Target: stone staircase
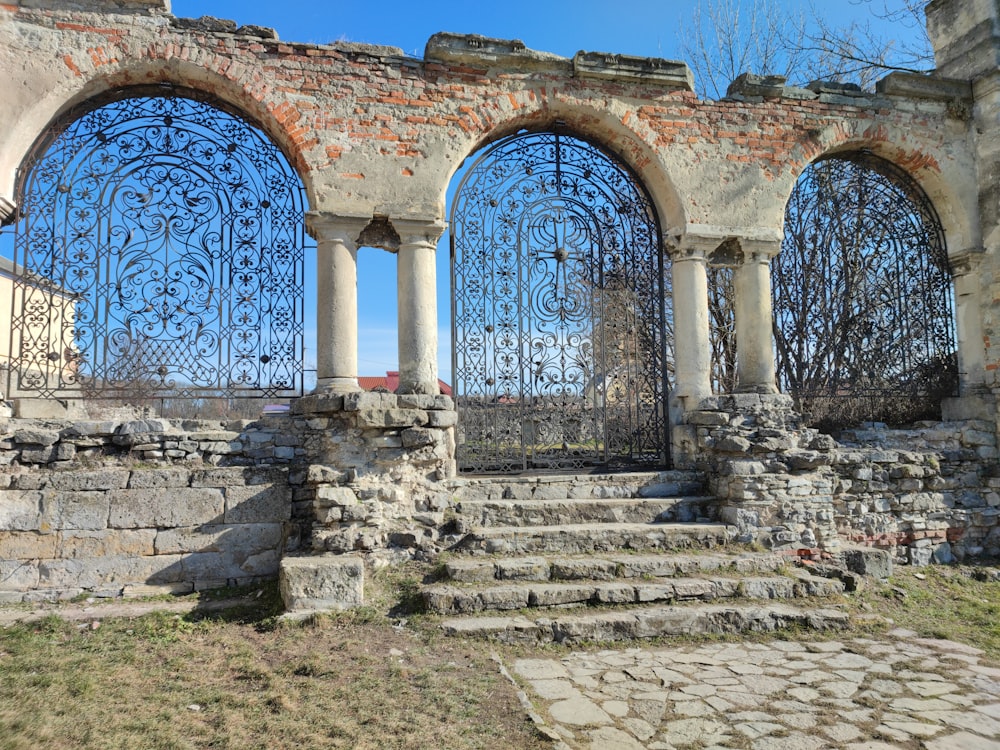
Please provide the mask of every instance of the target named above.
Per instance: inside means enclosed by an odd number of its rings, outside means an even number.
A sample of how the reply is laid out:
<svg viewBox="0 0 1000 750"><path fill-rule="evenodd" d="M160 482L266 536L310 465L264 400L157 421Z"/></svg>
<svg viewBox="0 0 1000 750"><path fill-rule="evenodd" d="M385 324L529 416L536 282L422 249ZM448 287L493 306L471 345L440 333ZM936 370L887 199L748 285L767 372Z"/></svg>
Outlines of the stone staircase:
<svg viewBox="0 0 1000 750"><path fill-rule="evenodd" d="M479 635L510 642L547 642L604 641L703 633L770 631L786 627L838 628L847 625L847 614L829 605L829 599L843 595L844 585L839 579L818 577L787 556L751 551L735 543L735 529L718 522L715 499L705 495L705 476L692 472L669 471L625 474L470 479L456 480L456 527L462 537L451 549L443 565L444 580L425 585L422 592L428 611L446 616L441 625L448 634Z"/></svg>

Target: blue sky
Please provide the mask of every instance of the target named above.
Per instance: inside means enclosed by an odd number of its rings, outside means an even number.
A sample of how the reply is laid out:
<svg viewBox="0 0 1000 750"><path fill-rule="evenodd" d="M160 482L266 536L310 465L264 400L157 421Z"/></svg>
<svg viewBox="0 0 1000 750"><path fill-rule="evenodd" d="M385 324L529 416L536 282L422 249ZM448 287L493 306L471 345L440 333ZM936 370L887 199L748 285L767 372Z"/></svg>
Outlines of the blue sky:
<svg viewBox="0 0 1000 750"><path fill-rule="evenodd" d="M480 34L493 37L521 39L529 48L569 56L580 49L680 59L678 29L690 23L697 0L513 0L477 2L442 0L318 3L313 0L284 0L278 3L255 0L173 0L172 13L184 17L212 16L275 28L282 40L318 43L346 41L392 45L421 58L427 39L437 31ZM382 251L363 248L359 255L360 375L378 375L397 367L395 285L395 256ZM787 12L822 17L836 27L857 19L870 19L872 6L881 7L884 0L821 1L808 4L787 0L773 0ZM449 269L446 234L439 248L438 274L440 333L440 369L442 378L449 381L451 368ZM315 290L307 298L307 367L314 367L315 330L314 326ZM884 27L883 35L912 36L913 29ZM0 253L9 255L10 241L0 236ZM743 0L748 7L754 0Z"/></svg>

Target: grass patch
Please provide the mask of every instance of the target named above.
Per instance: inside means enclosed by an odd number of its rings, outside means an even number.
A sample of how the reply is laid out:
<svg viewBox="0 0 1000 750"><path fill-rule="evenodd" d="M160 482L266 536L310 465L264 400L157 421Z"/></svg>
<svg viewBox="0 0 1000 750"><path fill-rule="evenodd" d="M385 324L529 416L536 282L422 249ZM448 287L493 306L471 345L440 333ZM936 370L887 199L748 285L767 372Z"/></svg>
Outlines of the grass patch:
<svg viewBox="0 0 1000 750"><path fill-rule="evenodd" d="M991 576L995 568L978 568L970 566L931 566L922 568L896 567L892 578L885 584L874 583L853 596L859 606L889 618L898 626L915 631L922 637L940 638L958 641L983 649L989 658L1000 661L1000 582Z"/></svg>
<svg viewBox="0 0 1000 750"><path fill-rule="evenodd" d="M0 630L0 750L39 750L47 748L230 748L237 749L322 748L543 748L509 684L499 675L488 644L439 638L435 632L401 628L386 615L393 598L388 591L376 592L378 605L290 624L274 622L270 591L230 609L185 615L159 612L136 618L107 618L95 629L91 622L71 623L54 616Z"/></svg>

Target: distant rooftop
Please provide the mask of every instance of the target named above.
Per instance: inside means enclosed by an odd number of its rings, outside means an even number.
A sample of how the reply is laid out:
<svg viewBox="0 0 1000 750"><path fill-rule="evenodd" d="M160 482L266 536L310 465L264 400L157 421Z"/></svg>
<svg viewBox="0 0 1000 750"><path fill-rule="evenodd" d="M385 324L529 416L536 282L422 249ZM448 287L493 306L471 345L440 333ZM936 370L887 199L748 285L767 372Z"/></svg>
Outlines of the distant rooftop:
<svg viewBox="0 0 1000 750"><path fill-rule="evenodd" d="M358 376L359 386L365 391L374 392L395 393L399 386L399 371L387 371L385 376ZM453 396L451 386L438 378L439 391L443 395Z"/></svg>

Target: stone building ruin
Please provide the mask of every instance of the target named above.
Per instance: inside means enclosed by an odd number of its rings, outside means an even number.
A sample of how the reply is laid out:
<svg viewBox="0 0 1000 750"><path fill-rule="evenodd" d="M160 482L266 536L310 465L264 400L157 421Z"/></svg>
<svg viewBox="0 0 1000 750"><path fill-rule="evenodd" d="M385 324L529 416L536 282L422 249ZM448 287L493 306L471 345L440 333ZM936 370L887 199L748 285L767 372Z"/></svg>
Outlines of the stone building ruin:
<svg viewBox="0 0 1000 750"><path fill-rule="evenodd" d="M677 505L670 520L693 523L707 519L727 529L725 537L816 557L841 555L846 548L877 546L903 562L925 563L1000 553L1000 472L997 471L1000 213L995 182L1000 111L1000 8L987 0L935 0L926 7L938 69L931 75L890 73L872 93L834 84L786 86L784 80L747 74L720 101L698 100L684 63L582 51L570 59L527 49L520 42L441 33L429 40L422 60L392 47L283 42L269 28L173 17L167 0L22 0L0 5L0 217L6 224L24 221L27 181L34 161L66 127L100 106L137 97L204 101L257 129L286 161L305 202L291 213L316 244L302 272L317 280L317 389L295 399L289 414L269 414L251 422L78 417L67 406L65 389L44 387L41 394L11 391L7 416L0 418L0 597L17 600L71 596L81 591L131 593L244 583L276 576L284 565L284 594L291 609L348 606L359 601L364 563L430 555L466 542L471 522L455 515L471 499L540 500L551 490L608 497L651 496L694 483L712 500ZM669 338L670 376L662 359L652 385L628 386L647 411L622 411L624 452L654 457L638 468L652 472L591 480L541 475L490 480L458 471L474 415L462 395L477 394L495 406L525 399L531 376L522 362L504 376L512 390L474 391L474 366L456 401L439 393L438 325L452 313L436 307L438 241L448 227L447 192L465 159L522 134L575 139L594 148L637 184L639 212L657 231L642 258L659 254L640 282L592 290L604 310L622 304L630 332L662 313L656 302L669 298L670 328L657 332L654 347L606 334L598 347L632 383L651 382L638 363L645 345L665 351ZM943 400L941 422L921 422L905 431L872 426L845 432L838 441L802 424L790 397L777 391L773 338L771 264L782 248L787 204L798 179L810 165L841 155L867 154L906 174L926 197L939 220L951 276L959 394ZM358 388L358 247L381 248L398 256L398 393L365 393ZM735 388L713 394L709 270L730 268L734 288ZM530 228L554 233L546 268L560 269L570 252L566 234L605 210L577 206L577 197L557 195ZM574 386L580 403L593 407L599 395L604 419L612 402L608 374ZM534 432L566 415L565 402L544 402L531 418ZM636 261L596 260L593 274L628 279ZM549 441L575 457L592 434ZM489 310L495 302L468 302L463 322ZM582 358L587 346L563 344L562 356ZM594 474L587 461L550 464ZM592 168L577 164L573 179L587 182ZM654 421L638 441L633 422ZM630 249L637 235L609 241ZM489 471L495 457L470 462ZM469 246L471 267L484 245ZM82 183L52 185L71 194ZM525 420L508 420L525 437ZM87 132L103 139L100 120ZM54 357L73 359L72 344Z"/></svg>

